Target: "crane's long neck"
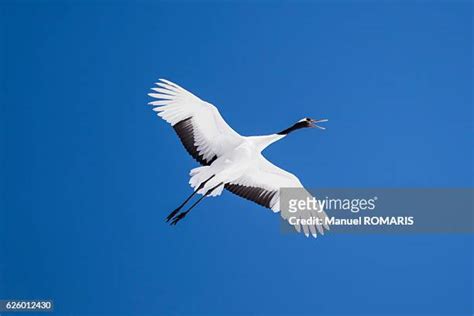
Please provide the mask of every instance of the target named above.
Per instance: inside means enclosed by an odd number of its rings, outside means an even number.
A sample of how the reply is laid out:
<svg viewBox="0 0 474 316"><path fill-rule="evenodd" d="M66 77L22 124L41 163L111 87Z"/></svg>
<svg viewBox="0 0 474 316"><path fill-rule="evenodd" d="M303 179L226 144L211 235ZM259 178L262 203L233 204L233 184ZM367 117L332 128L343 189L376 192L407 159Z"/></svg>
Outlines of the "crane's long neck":
<svg viewBox="0 0 474 316"><path fill-rule="evenodd" d="M282 132L276 133L279 135L287 135L292 132L299 129L306 128L308 127L308 122L303 120L302 120L300 121L299 121L293 125L286 129L281 131Z"/></svg>
<svg viewBox="0 0 474 316"><path fill-rule="evenodd" d="M274 134L270 134L272 135L257 136L253 136L247 137L254 145L260 152L273 143L285 137L287 135Z"/></svg>
<svg viewBox="0 0 474 316"><path fill-rule="evenodd" d="M253 142L257 149L257 150L261 151L267 147L271 144L283 138L293 131L303 128L308 127L308 122L305 120L301 120L296 123L288 128L278 133L269 135L259 136L254 136L248 137L249 140Z"/></svg>

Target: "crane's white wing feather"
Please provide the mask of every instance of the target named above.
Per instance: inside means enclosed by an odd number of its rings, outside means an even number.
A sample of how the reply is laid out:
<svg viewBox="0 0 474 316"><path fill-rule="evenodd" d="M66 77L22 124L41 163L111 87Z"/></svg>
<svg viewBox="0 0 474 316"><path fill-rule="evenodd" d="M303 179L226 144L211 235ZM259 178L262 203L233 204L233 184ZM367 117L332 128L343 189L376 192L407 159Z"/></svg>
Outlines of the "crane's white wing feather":
<svg viewBox="0 0 474 316"><path fill-rule="evenodd" d="M157 93L151 93L148 95L159 100L150 102L149 105L156 106L152 109L157 112L159 116L172 125L190 155L203 165L210 165L215 159L242 142L243 138L228 125L222 117L216 107L209 103L202 100L188 91L174 83L164 79L160 79L160 82L156 82L157 87L151 89Z"/></svg>
<svg viewBox="0 0 474 316"><path fill-rule="evenodd" d="M300 219L299 223L312 217L320 218L325 224L326 213L322 210L300 210L296 213L292 214L287 210L280 210L280 188L301 188L307 197L312 197L310 193L305 190L298 178L294 175L276 166L260 154L256 164L247 171L243 176L236 180L225 185L229 191L242 197L255 202L276 212L280 212L283 219L289 221L292 216ZM329 230L328 225L306 225L294 224L293 227L300 233L302 228L307 237L311 233L313 237L317 237L317 229L320 234L324 234L324 229Z"/></svg>

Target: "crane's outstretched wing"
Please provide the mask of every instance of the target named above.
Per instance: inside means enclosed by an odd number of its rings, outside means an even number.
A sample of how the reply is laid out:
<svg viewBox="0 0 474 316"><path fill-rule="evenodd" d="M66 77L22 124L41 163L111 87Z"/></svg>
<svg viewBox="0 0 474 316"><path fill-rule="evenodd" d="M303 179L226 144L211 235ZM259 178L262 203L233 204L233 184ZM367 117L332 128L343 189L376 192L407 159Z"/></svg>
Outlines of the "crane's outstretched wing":
<svg viewBox="0 0 474 316"><path fill-rule="evenodd" d="M225 185L226 189L239 196L257 203L276 212L281 212L282 218L288 221L299 232L301 232L301 225L304 233L308 237L310 232L313 237L317 237L316 230L318 230L320 234L324 234L324 229L329 230L329 226L325 224L326 213L322 210L299 210L294 215L287 210L280 210L280 188L301 188L307 197L312 197L310 193L304 189L298 178L294 175L274 165L261 155L256 164L237 180ZM293 224L289 221L292 216L302 220L306 220L312 217L320 218L324 225L307 225Z"/></svg>
<svg viewBox="0 0 474 316"><path fill-rule="evenodd" d="M202 100L188 91L174 83L164 79L159 79L161 80L155 84L159 87L151 88L157 93L149 93L149 96L160 100L148 103L154 107L153 110L157 112L159 116L172 125L179 138L186 149L191 156L203 165L209 165L218 157L228 150L238 145L244 139L228 125L222 117L216 107L209 103Z"/></svg>

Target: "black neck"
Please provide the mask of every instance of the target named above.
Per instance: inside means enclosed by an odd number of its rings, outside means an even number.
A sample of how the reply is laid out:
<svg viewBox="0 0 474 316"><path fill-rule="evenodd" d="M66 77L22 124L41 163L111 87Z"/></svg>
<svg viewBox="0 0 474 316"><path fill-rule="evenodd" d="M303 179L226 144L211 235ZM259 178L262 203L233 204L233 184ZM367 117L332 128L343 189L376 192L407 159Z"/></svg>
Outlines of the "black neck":
<svg viewBox="0 0 474 316"><path fill-rule="evenodd" d="M282 131L277 133L279 135L286 135L298 129L299 129L303 128L308 127L307 122L301 121L303 122L298 122L293 125L290 127Z"/></svg>

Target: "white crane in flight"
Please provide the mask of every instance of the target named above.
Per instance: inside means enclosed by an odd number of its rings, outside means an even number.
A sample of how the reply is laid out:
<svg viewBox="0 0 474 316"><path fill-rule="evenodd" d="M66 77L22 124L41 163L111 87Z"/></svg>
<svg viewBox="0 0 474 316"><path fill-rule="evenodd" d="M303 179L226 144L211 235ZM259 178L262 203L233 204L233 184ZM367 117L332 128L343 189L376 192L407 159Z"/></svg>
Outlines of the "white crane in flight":
<svg viewBox="0 0 474 316"><path fill-rule="evenodd" d="M271 144L283 138L295 130L314 127L325 129L315 124L327 121L326 119L314 120L310 118L303 118L288 128L274 134L259 136L242 136L232 129L225 121L215 106L202 100L188 91L174 83L161 78L152 89L156 92L148 95L158 100L149 103L162 119L171 124L189 154L203 166L190 170L190 184L194 191L183 203L167 216L166 220L175 225L180 221L204 198L219 196L224 188L237 195L270 209L274 212L280 212L280 188L304 188L296 176L274 165L265 158L261 152ZM281 216L291 224L299 232L303 231L307 235L317 236L317 231L322 234L329 228L326 224L307 224L310 217L319 218L324 222L327 216L323 210L298 211L299 221L290 221L291 214L287 212L281 212ZM178 213L195 194L203 195L186 210Z"/></svg>

